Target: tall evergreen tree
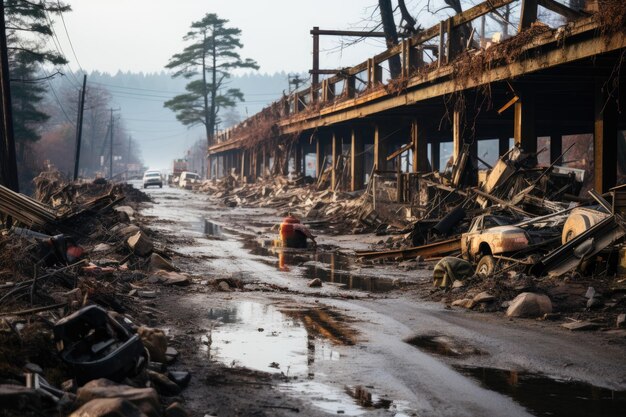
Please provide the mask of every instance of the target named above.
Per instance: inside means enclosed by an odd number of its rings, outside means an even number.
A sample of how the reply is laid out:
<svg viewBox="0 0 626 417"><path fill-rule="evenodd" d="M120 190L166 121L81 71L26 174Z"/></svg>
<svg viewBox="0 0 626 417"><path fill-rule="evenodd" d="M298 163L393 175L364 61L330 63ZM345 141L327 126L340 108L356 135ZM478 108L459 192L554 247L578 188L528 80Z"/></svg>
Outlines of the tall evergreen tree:
<svg viewBox="0 0 626 417"><path fill-rule="evenodd" d="M232 70L240 68L247 68L258 69L257 63L251 59L242 59L237 50L243 46L239 39L241 35L241 29L225 27L229 20L221 19L215 14L211 13L205 15L203 19L192 23L191 29L183 39L192 42L182 52L172 56L166 68L174 70L173 77L182 77L193 80L186 86L187 93L179 95L163 104L175 112L179 121L185 125L190 126L201 124L205 126L208 144L212 145L216 126L219 120L218 116L221 109L235 106L238 101L243 101L243 95L239 89L231 88L224 88Z"/></svg>
<svg viewBox="0 0 626 417"><path fill-rule="evenodd" d="M14 124L14 132L16 141L18 161L23 162L25 149L29 143L36 142L40 138L38 127L48 119L48 115L39 110L39 103L44 99L46 91L45 80L37 65L44 64L62 65L68 62L59 52L46 48L47 41L53 35L51 15L62 13L70 10L70 6L66 5L59 1L4 0L7 25L7 46L9 58L9 69L11 81L11 90Z"/></svg>

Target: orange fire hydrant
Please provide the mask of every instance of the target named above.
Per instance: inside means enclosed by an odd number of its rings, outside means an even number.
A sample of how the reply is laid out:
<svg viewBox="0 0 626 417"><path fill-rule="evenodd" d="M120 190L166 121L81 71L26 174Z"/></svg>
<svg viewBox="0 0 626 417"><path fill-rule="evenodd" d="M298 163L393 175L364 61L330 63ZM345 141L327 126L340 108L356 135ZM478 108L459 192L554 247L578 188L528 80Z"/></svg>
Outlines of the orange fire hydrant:
<svg viewBox="0 0 626 417"><path fill-rule="evenodd" d="M315 247L316 245L315 236L311 234L308 228L304 225L295 217L289 214L281 223L279 232L282 245L286 247L297 248L307 248L307 238L311 239Z"/></svg>

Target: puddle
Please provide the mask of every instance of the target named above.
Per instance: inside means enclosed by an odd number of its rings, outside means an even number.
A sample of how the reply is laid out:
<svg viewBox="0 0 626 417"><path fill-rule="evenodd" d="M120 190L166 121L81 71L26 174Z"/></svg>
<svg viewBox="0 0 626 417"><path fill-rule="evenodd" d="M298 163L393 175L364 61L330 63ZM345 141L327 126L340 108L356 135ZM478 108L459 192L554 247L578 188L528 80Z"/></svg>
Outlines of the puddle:
<svg viewBox="0 0 626 417"><path fill-rule="evenodd" d="M342 337L329 330L332 326L317 325L312 314L303 314L301 310L280 311L274 306L250 302L239 302L230 309L210 310L208 317L216 324L211 333L209 352L210 358L230 366L239 366L271 373L283 373L290 376L297 375L309 375L309 366L317 360L339 360L340 354L333 348L333 344L344 344Z"/></svg>
<svg viewBox="0 0 626 417"><path fill-rule="evenodd" d="M391 279L365 275L359 270L355 270L355 265L352 257L338 252L307 249L295 249L278 247L274 246L274 241L269 239L247 239L242 241L244 249L255 255L270 259L263 262L276 268L281 271L288 272L292 271L296 275L309 280L318 278L324 282L335 285L339 288L372 292L386 292L399 288L398 284Z"/></svg>
<svg viewBox="0 0 626 417"><path fill-rule="evenodd" d="M480 381L484 387L508 396L538 416L590 417L595 416L610 417L624 416L626 408L626 391L613 391L608 389L596 387L582 382L558 380L549 378L544 375L479 367L456 367L459 371Z"/></svg>
<svg viewBox="0 0 626 417"><path fill-rule="evenodd" d="M465 342L454 339L447 336L439 335L433 334L435 335L419 335L409 339L406 342L426 352L449 357L463 357L473 355L482 355L486 353L469 345Z"/></svg>
<svg viewBox="0 0 626 417"><path fill-rule="evenodd" d="M338 347L356 343L356 333L345 323L345 319L338 313L328 308L290 306L284 307L263 304L247 301L234 303L232 308L209 310L208 317L212 323L212 332L203 338L203 346L210 358L229 366L239 366L270 373L282 373L290 377L298 377L292 382L280 384L279 389L289 394L309 400L316 407L329 413L357 416L376 408L394 411L396 416L402 410L408 409L408 403L393 401L362 387L337 387L319 381L323 374L316 375L315 363L343 360Z"/></svg>

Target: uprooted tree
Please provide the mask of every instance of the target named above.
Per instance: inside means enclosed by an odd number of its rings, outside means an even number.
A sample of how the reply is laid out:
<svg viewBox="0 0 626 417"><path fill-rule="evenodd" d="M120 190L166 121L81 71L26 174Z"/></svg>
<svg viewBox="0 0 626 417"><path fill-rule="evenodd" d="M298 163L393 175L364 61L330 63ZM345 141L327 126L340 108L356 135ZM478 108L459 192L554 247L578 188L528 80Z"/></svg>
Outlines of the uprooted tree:
<svg viewBox="0 0 626 417"><path fill-rule="evenodd" d="M243 93L237 88L224 88L232 70L243 68L259 69L257 63L251 59L242 59L237 51L243 46L239 39L241 35L241 29L225 27L229 20L221 19L215 14L205 14L204 19L192 23L190 31L182 39L192 42L182 52L172 56L166 68L175 70L173 77L182 77L193 80L186 85L187 93L179 95L164 103L164 106L175 112L178 120L183 124L190 127L201 124L205 126L208 144L212 145L220 110L225 108L234 107L238 101L243 101Z"/></svg>

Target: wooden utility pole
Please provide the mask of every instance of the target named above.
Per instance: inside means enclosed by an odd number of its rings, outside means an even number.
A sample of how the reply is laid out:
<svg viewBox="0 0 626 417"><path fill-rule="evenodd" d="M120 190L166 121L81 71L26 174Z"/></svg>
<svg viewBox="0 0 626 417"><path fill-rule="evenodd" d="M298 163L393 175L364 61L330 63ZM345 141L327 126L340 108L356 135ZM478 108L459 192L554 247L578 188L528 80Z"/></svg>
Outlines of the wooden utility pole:
<svg viewBox="0 0 626 417"><path fill-rule="evenodd" d="M84 109L84 105L86 86L86 82L87 76L85 73L83 80L83 85L79 97L79 103L77 123L76 145L75 158L75 162L73 180L76 181L78 177L80 159L80 155L82 132L83 119Z"/></svg>
<svg viewBox="0 0 626 417"><path fill-rule="evenodd" d="M114 125L113 112L113 108L111 108L110 111L110 164L110 179L114 178L113 177L113 153Z"/></svg>
<svg viewBox="0 0 626 417"><path fill-rule="evenodd" d="M6 32L4 2L0 2L0 93L1 97L0 104L0 111L2 118L2 122L0 127L0 131L2 142L0 148L0 168L1 176L0 180L3 185L16 192L19 192L19 187L14 136L9 71Z"/></svg>

